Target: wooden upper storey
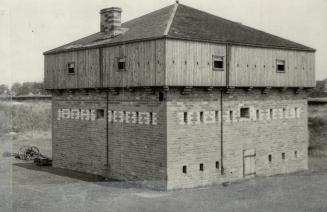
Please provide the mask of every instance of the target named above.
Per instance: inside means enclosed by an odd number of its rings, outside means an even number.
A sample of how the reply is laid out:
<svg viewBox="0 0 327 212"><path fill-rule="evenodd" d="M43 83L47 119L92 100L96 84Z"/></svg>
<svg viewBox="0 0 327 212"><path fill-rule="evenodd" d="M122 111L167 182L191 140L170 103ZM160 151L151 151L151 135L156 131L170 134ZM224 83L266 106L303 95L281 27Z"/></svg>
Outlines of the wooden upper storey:
<svg viewBox="0 0 327 212"><path fill-rule="evenodd" d="M315 66L314 49L293 42L231 21L226 20L180 4L176 4L122 24L124 34L108 38L101 32L44 53L45 57L45 85L47 89L75 89L92 88L166 86L216 86L223 87L227 86L234 87L315 87Z"/></svg>
<svg viewBox="0 0 327 212"><path fill-rule="evenodd" d="M162 39L160 40L146 41L116 46L83 50L45 55L45 84L47 89L69 89L121 87L154 86L211 86L252 87L315 87L315 61L314 52L248 47L179 40L170 40ZM284 71L277 70L279 63L283 63ZM215 68L216 57L222 68ZM73 63L74 72L70 74L70 67ZM118 66L123 63L124 67Z"/></svg>

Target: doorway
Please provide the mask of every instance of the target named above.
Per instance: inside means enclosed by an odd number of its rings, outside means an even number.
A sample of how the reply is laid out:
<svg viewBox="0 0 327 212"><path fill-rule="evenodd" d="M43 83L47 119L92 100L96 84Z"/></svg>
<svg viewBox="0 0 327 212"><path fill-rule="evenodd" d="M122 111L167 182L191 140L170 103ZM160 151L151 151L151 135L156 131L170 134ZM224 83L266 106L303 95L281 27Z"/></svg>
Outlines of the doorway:
<svg viewBox="0 0 327 212"><path fill-rule="evenodd" d="M256 162L255 164L256 157L256 153L255 149L248 149L243 151L243 176L247 178L250 177L254 177L256 174L256 166L255 168Z"/></svg>

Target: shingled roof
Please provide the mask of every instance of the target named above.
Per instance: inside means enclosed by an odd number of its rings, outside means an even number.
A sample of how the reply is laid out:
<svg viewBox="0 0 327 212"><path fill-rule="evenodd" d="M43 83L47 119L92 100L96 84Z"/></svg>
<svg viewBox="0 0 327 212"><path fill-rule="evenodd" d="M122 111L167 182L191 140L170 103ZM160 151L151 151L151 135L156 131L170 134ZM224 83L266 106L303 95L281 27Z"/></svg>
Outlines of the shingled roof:
<svg viewBox="0 0 327 212"><path fill-rule="evenodd" d="M121 43L162 38L167 38L180 39L218 43L227 43L239 45L264 47L286 49L309 51L316 51L314 49L274 35L249 27L239 23L227 20L222 18L193 8L180 4L176 4L166 7L135 19L129 21L122 24L122 28L124 29L124 33L113 38L107 38L105 33L99 32L57 48L43 53L48 54L87 48L93 48L99 46L113 45Z"/></svg>

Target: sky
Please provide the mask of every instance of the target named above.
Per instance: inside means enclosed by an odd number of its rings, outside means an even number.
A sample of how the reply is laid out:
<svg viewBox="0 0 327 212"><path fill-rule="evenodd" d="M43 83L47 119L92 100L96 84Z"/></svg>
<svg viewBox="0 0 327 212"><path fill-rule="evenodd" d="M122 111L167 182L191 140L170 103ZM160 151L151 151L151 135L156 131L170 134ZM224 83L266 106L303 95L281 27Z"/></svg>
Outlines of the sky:
<svg viewBox="0 0 327 212"><path fill-rule="evenodd" d="M14 82L35 81L43 81L43 52L70 42L99 31L100 27L100 18L99 11L104 8L115 6L121 7L123 11L122 16L123 22L175 3L173 0L50 0L0 0L0 84L10 84ZM316 48L316 80L327 79L327 0L321 0L221 0L180 0L180 3L208 12L212 14L256 28L308 46Z"/></svg>

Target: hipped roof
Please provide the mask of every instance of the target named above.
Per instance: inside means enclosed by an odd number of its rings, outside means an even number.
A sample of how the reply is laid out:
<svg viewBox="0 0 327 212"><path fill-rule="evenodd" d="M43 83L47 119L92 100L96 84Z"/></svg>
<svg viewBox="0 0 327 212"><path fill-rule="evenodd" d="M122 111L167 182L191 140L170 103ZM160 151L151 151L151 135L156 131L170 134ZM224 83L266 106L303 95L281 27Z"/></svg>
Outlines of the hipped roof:
<svg viewBox="0 0 327 212"><path fill-rule="evenodd" d="M253 46L272 48L308 51L316 51L314 49L292 41L252 28L236 22L230 21L220 17L189 7L185 5L177 3L161 9L135 19L126 22L122 24L123 34L110 38L104 32L99 32L43 53L47 54L88 48L92 48L100 46L115 45L123 43L163 38L167 38L220 43L224 44L228 43L236 45Z"/></svg>

